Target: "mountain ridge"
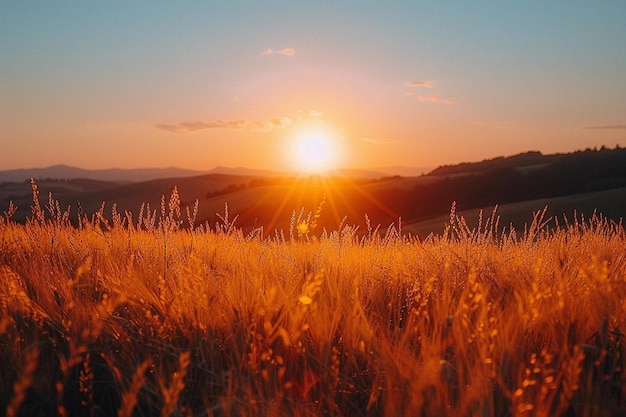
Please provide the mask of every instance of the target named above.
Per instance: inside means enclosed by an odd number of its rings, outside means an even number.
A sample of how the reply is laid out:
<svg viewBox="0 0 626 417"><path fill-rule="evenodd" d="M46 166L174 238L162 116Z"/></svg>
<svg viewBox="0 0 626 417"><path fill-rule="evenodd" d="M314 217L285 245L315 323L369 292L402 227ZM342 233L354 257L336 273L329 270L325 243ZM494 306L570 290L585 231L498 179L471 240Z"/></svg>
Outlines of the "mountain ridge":
<svg viewBox="0 0 626 417"><path fill-rule="evenodd" d="M195 201L199 200L198 222L214 224L227 204L231 216L239 216L237 224L247 230L261 226L269 231L275 228L288 228L295 210L314 210L324 204L322 215L318 220L319 227L331 230L341 224L344 214L349 222L361 223L365 213L372 224L388 225L401 219L403 224L417 224L449 214L452 204L459 211L495 206L526 207L544 202L558 202L560 211L590 213L597 208L616 222L626 216L626 149L602 149L563 154L543 155L537 151L476 162L441 167L429 174L411 177L389 176L350 178L346 176L290 174L276 177L215 173L185 177L169 177L140 182L109 182L83 179L65 180L36 180L42 198L51 192L63 207L77 207L79 203L84 213L95 213L106 202L106 216L115 204L119 212L137 213L143 202L159 208L162 196L170 195L176 186L182 207L193 207ZM0 183L0 207L8 207L11 201L19 210L13 218L17 221L24 221L32 204L32 192L29 182L22 181L18 183ZM241 172L236 167L225 172Z"/></svg>
<svg viewBox="0 0 626 417"><path fill-rule="evenodd" d="M205 171L185 169L175 167L157 168L137 168L127 169L119 168L97 169L89 169L76 167L63 164L58 164L42 168L25 168L0 171L0 182L21 182L30 180L30 178L39 179L90 179L103 181L124 182L136 182L169 177L188 177L205 174Z"/></svg>
<svg viewBox="0 0 626 417"><path fill-rule="evenodd" d="M238 167L217 166L209 170L195 170L175 167L157 168L129 168L87 169L61 164L40 168L23 168L0 171L0 182L11 183L29 181L32 177L36 180L66 180L85 179L109 182L132 183L171 178L185 178L213 174L221 174L235 176L277 177L282 176L297 176L302 174L278 170L269 170ZM332 175L359 178L373 178L394 175L384 171L363 169L337 169L330 172L326 175Z"/></svg>
<svg viewBox="0 0 626 417"><path fill-rule="evenodd" d="M47 167L24 168L5 170L0 170L0 182L17 182L28 181L32 178L37 179L88 179L113 182L139 182L157 179L174 178L181 178L213 174L268 177L314 175L312 174L300 174L279 169L273 170L239 167L217 166L208 170L200 170L181 168L173 166L161 168L118 168L96 169L81 168L64 164L58 164ZM609 149L603 146L599 149L576 150L575 152L544 154L536 149L511 155L484 159L480 161L465 162L435 166L386 166L371 168L337 168L323 175L344 176L354 178L378 178L388 176L415 177L420 176L440 176L479 173L502 168L514 168L521 171L527 171L543 167L556 161L573 157L590 152L617 151L622 148Z"/></svg>

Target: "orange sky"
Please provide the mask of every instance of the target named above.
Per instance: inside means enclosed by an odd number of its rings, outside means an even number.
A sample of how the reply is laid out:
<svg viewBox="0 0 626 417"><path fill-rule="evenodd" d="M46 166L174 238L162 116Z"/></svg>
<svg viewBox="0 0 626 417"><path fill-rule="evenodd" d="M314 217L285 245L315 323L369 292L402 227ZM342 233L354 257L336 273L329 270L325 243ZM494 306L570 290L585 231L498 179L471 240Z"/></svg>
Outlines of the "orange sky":
<svg viewBox="0 0 626 417"><path fill-rule="evenodd" d="M393 166L429 166L488 158L531 150L565 152L597 146L626 146L626 27L621 19L626 15L626 3L520 2L504 6L499 2L481 2L481 6L460 3L417 2L388 4L345 2L335 5L296 5L289 2L208 4L129 5L124 2L88 4L44 2L35 6L17 2L3 5L0 19L0 137L0 169L41 167L62 163L86 168L181 167L207 170L219 165L281 170L298 169L304 162L293 149L307 131L323 130L329 134L337 167L366 168Z"/></svg>

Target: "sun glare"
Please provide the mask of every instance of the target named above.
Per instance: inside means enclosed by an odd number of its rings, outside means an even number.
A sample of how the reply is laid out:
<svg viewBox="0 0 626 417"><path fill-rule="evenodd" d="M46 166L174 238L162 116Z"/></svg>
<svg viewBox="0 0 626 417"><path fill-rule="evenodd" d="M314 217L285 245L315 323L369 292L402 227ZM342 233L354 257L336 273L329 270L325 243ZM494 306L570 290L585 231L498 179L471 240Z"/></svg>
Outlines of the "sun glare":
<svg viewBox="0 0 626 417"><path fill-rule="evenodd" d="M298 133L294 138L293 147L290 153L295 169L301 172L308 173L323 173L335 168L339 158L339 148L336 139L329 132L318 130L309 130Z"/></svg>

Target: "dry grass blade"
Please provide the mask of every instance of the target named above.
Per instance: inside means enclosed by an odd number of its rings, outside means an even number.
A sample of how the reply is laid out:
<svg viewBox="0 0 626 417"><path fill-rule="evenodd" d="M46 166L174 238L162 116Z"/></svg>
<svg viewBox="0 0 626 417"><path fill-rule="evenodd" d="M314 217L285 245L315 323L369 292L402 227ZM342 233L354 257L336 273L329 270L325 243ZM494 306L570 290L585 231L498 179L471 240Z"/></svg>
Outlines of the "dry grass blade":
<svg viewBox="0 0 626 417"><path fill-rule="evenodd" d="M34 347L26 351L24 359L24 367L22 372L18 379L13 386L13 397L6 409L6 417L13 417L17 416L21 406L26 396L27 389L33 384L33 375L37 367L39 355L39 350L35 347Z"/></svg>
<svg viewBox="0 0 626 417"><path fill-rule="evenodd" d="M131 384L127 390L122 393L121 401L121 405L118 411L118 417L132 417L133 413L138 401L139 390L143 387L146 378L145 373L152 364L152 360L146 360L136 369L133 375Z"/></svg>

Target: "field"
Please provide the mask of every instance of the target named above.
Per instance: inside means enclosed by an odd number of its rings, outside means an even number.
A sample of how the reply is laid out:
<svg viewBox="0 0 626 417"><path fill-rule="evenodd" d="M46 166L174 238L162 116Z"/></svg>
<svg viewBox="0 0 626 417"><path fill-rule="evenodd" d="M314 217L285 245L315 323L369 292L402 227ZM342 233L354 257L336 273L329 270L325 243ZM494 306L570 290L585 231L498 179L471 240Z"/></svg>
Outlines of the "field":
<svg viewBox="0 0 626 417"><path fill-rule="evenodd" d="M482 218L472 229L453 209L444 232L421 240L406 234L396 224L383 229L342 224L334 231L318 227L319 210L295 211L287 228L265 235L258 229L243 233L226 208L216 223L195 224L195 207L182 207L176 188L155 211L87 215L65 212L53 198L42 208L36 192L31 215L24 225L12 221L10 207L0 221L0 409L8 416L84 415L94 416L625 416L624 333L626 326L626 236L623 226L598 216L564 219L547 229L547 219L538 212L525 230L503 232L495 216Z"/></svg>

